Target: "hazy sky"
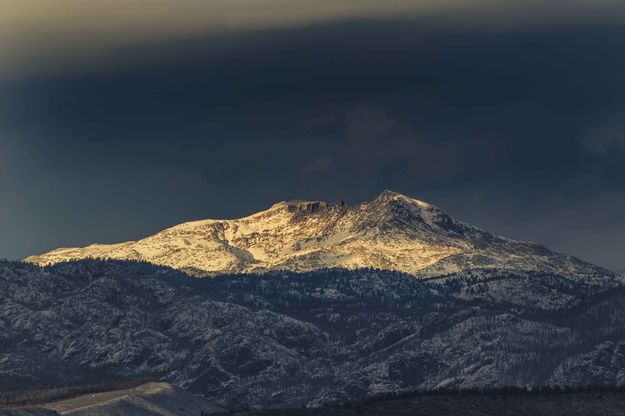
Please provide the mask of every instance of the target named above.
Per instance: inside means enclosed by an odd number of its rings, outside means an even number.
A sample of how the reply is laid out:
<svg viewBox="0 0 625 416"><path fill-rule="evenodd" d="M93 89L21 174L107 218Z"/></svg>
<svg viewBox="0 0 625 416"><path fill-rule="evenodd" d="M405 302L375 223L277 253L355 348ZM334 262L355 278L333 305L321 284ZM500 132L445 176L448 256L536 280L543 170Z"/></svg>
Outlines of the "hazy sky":
<svg viewBox="0 0 625 416"><path fill-rule="evenodd" d="M183 221L202 218L239 217L286 199L343 199L355 204L389 188L435 204L457 218L513 238L532 240L611 268L625 268L625 9L622 1L354 0L94 0L0 0L0 257L17 258L59 247L135 239Z"/></svg>

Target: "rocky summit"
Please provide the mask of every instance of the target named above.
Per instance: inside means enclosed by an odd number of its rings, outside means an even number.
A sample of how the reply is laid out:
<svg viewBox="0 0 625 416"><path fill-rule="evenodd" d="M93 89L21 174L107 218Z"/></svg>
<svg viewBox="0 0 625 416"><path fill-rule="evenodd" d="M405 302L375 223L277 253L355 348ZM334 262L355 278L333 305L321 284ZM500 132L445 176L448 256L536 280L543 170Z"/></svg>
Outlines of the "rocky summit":
<svg viewBox="0 0 625 416"><path fill-rule="evenodd" d="M499 269L534 272L538 271L587 277L606 271L572 257L555 253L537 244L504 238L456 220L431 204L390 191L384 191L374 200L350 207L343 202L299 201L280 202L266 210L243 218L231 220L205 220L183 223L143 239L115 244L95 244L81 248L60 248L41 255L28 257L26 261L40 265L49 265L71 260L94 259L139 260L186 271L196 275L213 275L223 273L255 273L273 270L308 271L336 267L350 269L372 268L398 271L422 277L442 276L470 269Z"/></svg>

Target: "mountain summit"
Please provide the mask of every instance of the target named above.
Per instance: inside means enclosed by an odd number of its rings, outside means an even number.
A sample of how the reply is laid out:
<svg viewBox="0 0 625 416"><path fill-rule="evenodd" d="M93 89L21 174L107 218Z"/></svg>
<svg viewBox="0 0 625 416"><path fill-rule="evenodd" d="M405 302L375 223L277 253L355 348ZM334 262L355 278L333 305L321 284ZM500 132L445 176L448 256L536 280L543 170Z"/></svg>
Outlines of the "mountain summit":
<svg viewBox="0 0 625 416"><path fill-rule="evenodd" d="M387 190L373 200L351 207L340 201L333 203L300 200L279 202L268 209L240 219L228 220L205 220L183 223L143 239L115 244L95 244L82 248L62 248L37 256L28 257L26 261L41 265L88 258L140 260L184 270L197 274L265 272L271 270L307 271L324 268L341 267L349 269L370 268L394 270L421 276L438 276L470 269L497 269L590 275L603 270L572 257L554 253L539 245L507 239L455 220L433 205Z"/></svg>

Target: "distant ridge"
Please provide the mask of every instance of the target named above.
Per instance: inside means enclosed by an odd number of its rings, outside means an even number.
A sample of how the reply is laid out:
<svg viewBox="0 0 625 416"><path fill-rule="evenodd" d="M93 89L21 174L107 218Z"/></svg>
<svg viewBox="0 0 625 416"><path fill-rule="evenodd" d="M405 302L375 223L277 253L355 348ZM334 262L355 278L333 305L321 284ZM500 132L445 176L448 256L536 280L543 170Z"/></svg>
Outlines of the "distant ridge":
<svg viewBox="0 0 625 416"><path fill-rule="evenodd" d="M259 272L274 270L307 271L335 267L351 269L368 268L395 270L423 277L439 276L471 269L498 269L522 271L537 271L570 275L612 274L606 270L572 257L555 253L537 244L506 239L456 220L431 204L386 190L373 200L351 207L342 202L304 201L300 200L279 202L268 209L243 218L231 220L205 220L183 223L143 239L115 244L95 244L81 248L60 248L41 255L27 257L26 261L41 265L88 258L138 260L175 268L201 275Z"/></svg>

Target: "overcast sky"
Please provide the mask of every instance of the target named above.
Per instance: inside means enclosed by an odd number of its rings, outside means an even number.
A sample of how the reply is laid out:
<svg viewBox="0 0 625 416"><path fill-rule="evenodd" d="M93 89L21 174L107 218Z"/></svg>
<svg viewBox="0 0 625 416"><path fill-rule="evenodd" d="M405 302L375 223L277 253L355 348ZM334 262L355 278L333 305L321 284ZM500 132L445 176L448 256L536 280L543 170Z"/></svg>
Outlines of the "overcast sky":
<svg viewBox="0 0 625 416"><path fill-rule="evenodd" d="M457 218L509 237L534 241L613 269L625 269L625 8L622 1L574 1L238 0L111 0L87 1L0 0L0 257L19 258L58 247L137 239L176 223L201 218L234 218L263 209L277 201L296 198L362 202L388 188L432 203Z"/></svg>

